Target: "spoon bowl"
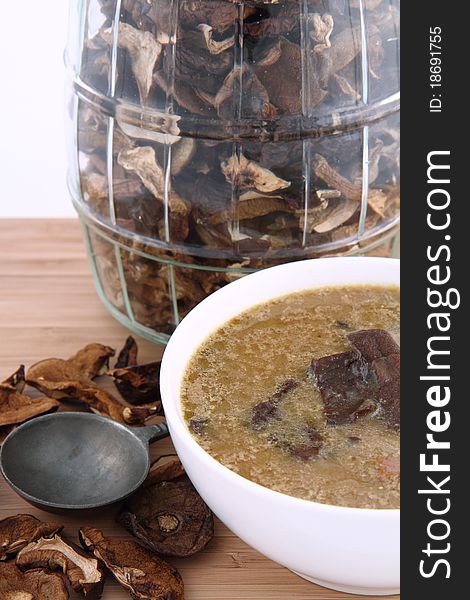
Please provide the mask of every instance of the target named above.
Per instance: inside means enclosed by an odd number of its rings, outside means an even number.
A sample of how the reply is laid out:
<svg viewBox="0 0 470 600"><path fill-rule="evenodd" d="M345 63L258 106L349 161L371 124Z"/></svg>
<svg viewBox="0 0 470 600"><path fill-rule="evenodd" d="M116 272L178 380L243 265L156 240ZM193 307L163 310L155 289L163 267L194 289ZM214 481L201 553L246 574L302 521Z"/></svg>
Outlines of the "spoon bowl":
<svg viewBox="0 0 470 600"><path fill-rule="evenodd" d="M142 484L149 470L149 443L168 435L168 430L165 423L143 427L130 427L104 417L88 413L61 412L32 419L11 432L4 441L0 454L0 468L7 482L21 496L30 502L45 509L90 509L111 504L128 496Z"/></svg>

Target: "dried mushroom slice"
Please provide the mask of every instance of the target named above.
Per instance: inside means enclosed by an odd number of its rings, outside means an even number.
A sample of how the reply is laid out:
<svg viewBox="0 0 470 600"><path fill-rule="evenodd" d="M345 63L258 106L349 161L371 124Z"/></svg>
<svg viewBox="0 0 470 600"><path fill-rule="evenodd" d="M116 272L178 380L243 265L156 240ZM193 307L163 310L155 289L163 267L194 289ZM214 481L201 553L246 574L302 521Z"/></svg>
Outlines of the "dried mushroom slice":
<svg viewBox="0 0 470 600"><path fill-rule="evenodd" d="M360 27L347 27L340 32L332 37L329 46L325 44L317 44L314 49L314 58L318 75L321 86L327 88L330 78L346 67L354 60L361 50L361 31Z"/></svg>
<svg viewBox="0 0 470 600"><path fill-rule="evenodd" d="M49 413L58 409L59 403L49 398L45 397L32 398L22 393L24 389L25 383L24 367L22 364L19 369L4 381L0 385L0 428L16 425L24 422L36 416Z"/></svg>
<svg viewBox="0 0 470 600"><path fill-rule="evenodd" d="M129 336L126 340L125 344L120 352L114 369L107 372L114 380L115 385L122 397L132 405L153 404L157 413L161 413L161 402L159 390L159 377L161 361L157 361L137 366L138 348L137 343L133 337Z"/></svg>
<svg viewBox="0 0 470 600"><path fill-rule="evenodd" d="M8 389L12 387L15 388L16 392L21 393L25 386L25 369L24 365L20 365L20 367L10 376L1 383L0 384L0 390L3 389L3 386L7 386L6 389Z"/></svg>
<svg viewBox="0 0 470 600"><path fill-rule="evenodd" d="M126 341L124 347L121 351L115 368L107 372L114 379L114 383L122 397L130 404L136 405L147 404L153 404L156 408L156 412L161 412L160 385L160 371L161 361L157 361L141 365L137 365L137 344L133 337L129 336Z"/></svg>
<svg viewBox="0 0 470 600"><path fill-rule="evenodd" d="M170 43L170 39L168 34L161 32L157 33L156 38L152 33L145 31L141 31L124 22L119 22L117 38L118 47L125 49L128 53L130 58L132 72L135 78L139 91L141 102L145 103L152 85L154 68L162 50L162 45ZM110 45L113 43L113 28L109 28L101 32L101 36L106 43Z"/></svg>
<svg viewBox="0 0 470 600"><path fill-rule="evenodd" d="M233 69L226 77L222 85L214 97L213 104L217 110L218 116L229 121L237 117L237 111L240 109L244 118L259 118L266 119L275 117L277 113L275 108L270 101L268 92L255 73L247 64L244 64L241 70ZM242 105L238 108L238 102Z"/></svg>
<svg viewBox="0 0 470 600"><path fill-rule="evenodd" d="M196 141L191 138L181 138L173 145L171 165L171 173L173 176L178 174L189 164L195 153L196 149Z"/></svg>
<svg viewBox="0 0 470 600"><path fill-rule="evenodd" d="M258 163L252 160L247 159L243 154L238 155L233 155L221 164L221 170L227 181L241 190L248 189L255 189L265 194L290 187L290 182L278 177L271 171L263 167Z"/></svg>
<svg viewBox="0 0 470 600"><path fill-rule="evenodd" d="M207 49L211 54L219 54L234 46L234 36L230 36L226 39L217 41L213 39L213 29L209 24L202 24L198 25L198 30L202 32L205 42Z"/></svg>
<svg viewBox="0 0 470 600"><path fill-rule="evenodd" d="M232 28L238 17L238 7L234 4L225 0L211 0L211 3L206 0L180 0L179 5L179 14L182 25L188 29L195 29L199 24L203 23L208 24L221 34L227 30Z"/></svg>
<svg viewBox="0 0 470 600"><path fill-rule="evenodd" d="M190 556L203 549L212 538L214 525L212 513L195 489L186 475L174 480L164 481L138 490L127 502L117 517L117 521L127 529L147 547L155 552L169 556L182 557Z"/></svg>
<svg viewBox="0 0 470 600"><path fill-rule="evenodd" d="M138 28L142 30L156 31L170 33L172 24L172 9L167 0L153 0L150 2L147 0L121 0L121 10L129 15ZM102 5L108 5L107 10L102 7L102 12L110 19L114 18L115 5L114 0L99 0Z"/></svg>
<svg viewBox="0 0 470 600"><path fill-rule="evenodd" d="M85 597L90 600L95 600L101 597L105 579L104 573L97 559L90 556L81 549L55 534L53 538L42 538L25 546L17 555L16 564L21 570L26 571L37 568L43 568L49 570L61 570L67 578L74 592L82 592Z"/></svg>
<svg viewBox="0 0 470 600"><path fill-rule="evenodd" d="M310 231L313 231L317 233L324 233L332 231L349 220L357 211L359 207L357 202L347 199L343 199L328 203L328 207L316 213L315 216L314 222L310 221Z"/></svg>
<svg viewBox="0 0 470 600"><path fill-rule="evenodd" d="M34 417L54 412L59 408L59 404L56 400L46 397L33 398L13 391L9 393L5 390L0 390L0 427L20 424Z"/></svg>
<svg viewBox="0 0 470 600"><path fill-rule="evenodd" d="M270 51L259 61L255 65L255 71L258 78L265 88L268 94L270 102L279 110L289 115L301 114L302 108L302 92L301 51L299 45L291 42L282 36L276 46L271 47ZM282 73L289 73L289 77L283 77Z"/></svg>
<svg viewBox="0 0 470 600"><path fill-rule="evenodd" d="M157 161L154 149L149 146L142 146L133 149L122 151L118 154L118 163L126 170L136 173L144 185L160 202L165 203L165 188L164 173ZM185 240L189 232L188 217L190 210L190 205L173 190L168 193L168 205L169 210L171 231L177 240Z"/></svg>
<svg viewBox="0 0 470 600"><path fill-rule="evenodd" d="M124 399L131 404L135 405L148 404L155 405L157 412L161 412L161 402L159 388L159 380L161 361L155 362L110 370L108 374L112 377L117 388Z"/></svg>
<svg viewBox="0 0 470 600"><path fill-rule="evenodd" d="M40 538L47 538L52 536L64 529L62 525L54 524L43 522L31 515L27 514L19 514L14 516L8 517L0 521L0 560L5 560L17 554L24 547Z"/></svg>
<svg viewBox="0 0 470 600"><path fill-rule="evenodd" d="M3 600L68 600L69 596L66 586L60 575L52 573L48 573L42 570L34 570L24 573L13 564L9 563L2 563L0 566L0 597Z"/></svg>
<svg viewBox="0 0 470 600"><path fill-rule="evenodd" d="M26 380L28 384L40 390L49 397L59 400L74 400L84 403L93 411L121 422L130 423L143 423L144 419L154 412L150 410L145 414L141 409L136 409L123 406L117 399L108 392L96 385L90 376L95 376L99 374L108 362L102 358L105 353L109 359L109 349L105 351L102 345L90 344L68 360L54 358L43 360L31 366L27 371ZM97 346L101 346L101 352L95 352ZM91 353L90 346L94 349Z"/></svg>
<svg viewBox="0 0 470 600"><path fill-rule="evenodd" d="M128 367L128 366L137 364L138 354L138 346L136 340L132 336L128 336L123 347L119 353L114 367L115 369Z"/></svg>
<svg viewBox="0 0 470 600"><path fill-rule="evenodd" d="M289 35L299 26L300 18L299 5L297 2L286 1L278 3L266 3L266 8L261 10L254 8L253 14L249 15L245 14L245 19L243 25L244 34L256 40L270 36L275 37L281 35Z"/></svg>
<svg viewBox="0 0 470 600"><path fill-rule="evenodd" d="M343 196L348 199L353 201L360 202L362 195L362 183L353 183L336 171L329 163L325 157L319 154L315 154L313 161L313 169L316 176L322 180L333 189L340 191Z"/></svg>
<svg viewBox="0 0 470 600"><path fill-rule="evenodd" d="M151 464L148 475L143 484L146 488L147 487L160 482L173 480L185 474L184 468L176 454L170 454L168 455L163 455L159 457Z"/></svg>
<svg viewBox="0 0 470 600"><path fill-rule="evenodd" d="M184 600L184 585L178 570L148 550L131 540L119 538L106 538L99 529L90 527L80 528L79 535L83 547L101 561L117 580L131 595L136 600Z"/></svg>
<svg viewBox="0 0 470 600"><path fill-rule="evenodd" d="M331 43L330 39L334 26L334 20L332 15L327 13L320 15L319 13L315 13L309 16L309 21L313 30L310 31L310 36L315 43L314 50L316 52L320 52L327 48L331 48Z"/></svg>
<svg viewBox="0 0 470 600"><path fill-rule="evenodd" d="M90 343L80 350L67 361L71 363L81 372L83 376L93 379L98 376L104 374L109 367L109 358L115 356L115 351L113 348L97 343Z"/></svg>

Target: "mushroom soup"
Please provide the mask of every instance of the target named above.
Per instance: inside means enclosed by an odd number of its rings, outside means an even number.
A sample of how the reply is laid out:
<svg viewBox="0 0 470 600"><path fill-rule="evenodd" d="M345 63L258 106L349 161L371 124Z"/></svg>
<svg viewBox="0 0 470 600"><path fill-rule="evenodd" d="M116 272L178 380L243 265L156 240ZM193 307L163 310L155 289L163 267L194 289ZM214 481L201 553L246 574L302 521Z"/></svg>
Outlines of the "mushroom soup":
<svg viewBox="0 0 470 600"><path fill-rule="evenodd" d="M399 291L397 287L369 286L344 286L309 290L285 296L245 311L212 333L193 355L187 368L182 386L182 405L186 423L199 444L218 461L247 479L282 493L327 504L366 508L399 508L399 411Z"/></svg>

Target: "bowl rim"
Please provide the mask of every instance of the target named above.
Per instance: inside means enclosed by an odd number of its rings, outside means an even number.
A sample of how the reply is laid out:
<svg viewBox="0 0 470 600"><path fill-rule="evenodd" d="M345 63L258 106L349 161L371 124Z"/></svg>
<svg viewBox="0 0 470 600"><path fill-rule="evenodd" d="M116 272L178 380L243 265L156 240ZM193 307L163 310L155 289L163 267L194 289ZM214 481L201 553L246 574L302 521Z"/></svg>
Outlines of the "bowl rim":
<svg viewBox="0 0 470 600"><path fill-rule="evenodd" d="M181 381L190 359L186 361L183 368L175 374L173 366L173 357L179 353L180 343L184 343L186 333L209 305L216 305L241 288L255 286L260 279L280 274L294 265L319 266L327 261L329 266L342 265L345 260L345 266L356 268L363 268L367 262L392 266L396 280L388 283L378 283L371 281L369 285L395 285L399 287L399 274L400 260L395 258L375 257L348 257L309 259L286 263L260 270L228 284L208 296L197 305L184 317L171 336L163 354L160 373L160 391L166 418L171 434L177 433L186 444L191 453L196 455L208 468L215 469L224 480L231 481L245 492L265 496L267 501L283 502L293 509L316 510L339 515L349 513L371 519L399 519L400 508L366 508L327 504L300 498L283 493L249 480L224 465L202 448L190 431L181 413ZM346 280L344 283L332 284L307 285L286 293L273 295L270 300L282 297L289 294L322 287L338 287L349 284ZM205 337L192 347L191 358L203 342L222 325L208 327ZM264 301L253 302L250 307L234 311L231 318L263 303ZM366 275L363 282L348 285L368 285Z"/></svg>

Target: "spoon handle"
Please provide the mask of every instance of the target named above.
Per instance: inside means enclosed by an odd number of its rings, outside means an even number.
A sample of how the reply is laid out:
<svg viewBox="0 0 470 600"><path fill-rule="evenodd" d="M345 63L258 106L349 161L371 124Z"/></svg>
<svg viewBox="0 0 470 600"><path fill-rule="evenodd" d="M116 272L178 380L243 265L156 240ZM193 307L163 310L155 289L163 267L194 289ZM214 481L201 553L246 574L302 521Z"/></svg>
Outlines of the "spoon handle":
<svg viewBox="0 0 470 600"><path fill-rule="evenodd" d="M141 427L128 427L143 443L149 444L153 442L163 438L169 436L169 431L166 422L161 422L163 423Z"/></svg>

